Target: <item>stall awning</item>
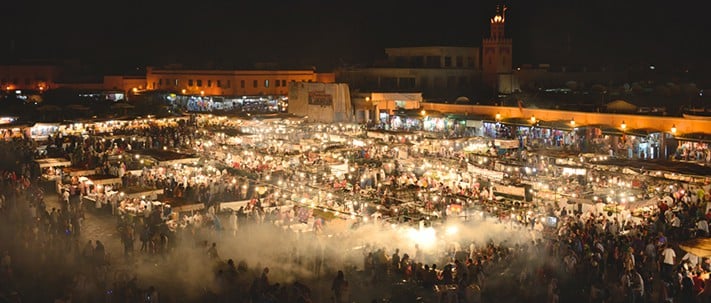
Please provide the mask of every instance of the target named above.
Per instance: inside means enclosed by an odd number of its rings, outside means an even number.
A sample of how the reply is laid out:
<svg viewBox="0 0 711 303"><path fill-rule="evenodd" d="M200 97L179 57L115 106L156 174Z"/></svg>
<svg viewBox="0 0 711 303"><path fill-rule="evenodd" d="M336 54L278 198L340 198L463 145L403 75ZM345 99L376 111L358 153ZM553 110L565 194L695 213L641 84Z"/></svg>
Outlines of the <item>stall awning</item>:
<svg viewBox="0 0 711 303"><path fill-rule="evenodd" d="M196 211L201 210L205 208L204 203L197 203L195 204L190 204L173 207L172 206L172 211L175 212L181 212Z"/></svg>
<svg viewBox="0 0 711 303"><path fill-rule="evenodd" d="M529 119L517 117L503 119L499 122L506 125L529 127L534 126Z"/></svg>
<svg viewBox="0 0 711 303"><path fill-rule="evenodd" d="M662 131L660 130L655 129L651 128L643 128L639 129L630 129L625 131L625 134L636 136L645 137L655 133L662 133Z"/></svg>
<svg viewBox="0 0 711 303"><path fill-rule="evenodd" d="M598 129L603 133L601 134L609 135L613 135L620 136L624 134L625 133L621 130L613 126L605 124L591 124L589 125L582 126L579 128L591 128Z"/></svg>
<svg viewBox="0 0 711 303"><path fill-rule="evenodd" d="M564 130L569 131L573 130L577 127L572 125L571 125L569 120L556 120L552 121L539 121L538 126L542 128L547 128L557 130Z"/></svg>
<svg viewBox="0 0 711 303"><path fill-rule="evenodd" d="M34 162L38 164L40 168L57 167L70 166L71 162L63 158L48 158L44 159L38 159Z"/></svg>
<svg viewBox="0 0 711 303"><path fill-rule="evenodd" d="M642 169L645 171L659 171L673 173L680 175L706 177L711 175L711 167L701 165L693 163L675 161L657 160L649 160L645 161L625 159L619 159L611 158L606 160L592 162L596 165L601 165Z"/></svg>
<svg viewBox="0 0 711 303"><path fill-rule="evenodd" d="M120 184L122 183L122 181L120 177L109 175L89 175L84 177L80 177L80 180L87 180L96 185Z"/></svg>
<svg viewBox="0 0 711 303"><path fill-rule="evenodd" d="M680 244L679 247L685 251L693 254L699 257L711 257L711 239L705 238L699 238L687 241Z"/></svg>
<svg viewBox="0 0 711 303"><path fill-rule="evenodd" d="M707 133L697 132L693 133L688 133L678 136L674 138L680 141L700 142L707 143L711 143L711 134Z"/></svg>
<svg viewBox="0 0 711 303"><path fill-rule="evenodd" d="M190 164L199 161L199 157L193 154L187 154L164 150L157 150L152 149L148 150L138 150L126 151L130 154L142 156L149 157L157 161L159 165L186 164Z"/></svg>

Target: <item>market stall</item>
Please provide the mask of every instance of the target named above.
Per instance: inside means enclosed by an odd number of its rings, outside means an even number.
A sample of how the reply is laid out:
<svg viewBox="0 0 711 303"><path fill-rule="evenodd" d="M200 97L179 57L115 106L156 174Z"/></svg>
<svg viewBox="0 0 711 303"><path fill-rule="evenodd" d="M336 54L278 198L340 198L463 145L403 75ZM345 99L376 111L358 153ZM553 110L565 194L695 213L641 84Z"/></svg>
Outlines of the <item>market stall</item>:
<svg viewBox="0 0 711 303"><path fill-rule="evenodd" d="M72 165L70 161L63 158L47 158L41 159L34 160L40 170L42 178L45 180L54 180L57 178L61 178L62 172L62 168Z"/></svg>
<svg viewBox="0 0 711 303"><path fill-rule="evenodd" d="M126 151L127 155L133 156L136 160L143 161L147 161L151 164L159 166L167 166L175 164L190 164L198 162L200 158L193 154L183 153L175 151L165 150L148 149L146 150L136 150Z"/></svg>

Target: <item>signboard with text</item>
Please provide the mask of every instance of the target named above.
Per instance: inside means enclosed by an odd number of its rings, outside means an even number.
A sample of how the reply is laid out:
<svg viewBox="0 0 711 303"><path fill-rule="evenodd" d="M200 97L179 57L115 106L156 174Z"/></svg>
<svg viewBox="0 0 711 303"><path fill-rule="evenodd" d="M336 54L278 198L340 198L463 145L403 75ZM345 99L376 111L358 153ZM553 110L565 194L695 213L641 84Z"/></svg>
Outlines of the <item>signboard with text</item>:
<svg viewBox="0 0 711 303"><path fill-rule="evenodd" d="M333 102L333 98L331 94L328 94L323 91L310 91L309 94L308 104L310 105L331 106Z"/></svg>

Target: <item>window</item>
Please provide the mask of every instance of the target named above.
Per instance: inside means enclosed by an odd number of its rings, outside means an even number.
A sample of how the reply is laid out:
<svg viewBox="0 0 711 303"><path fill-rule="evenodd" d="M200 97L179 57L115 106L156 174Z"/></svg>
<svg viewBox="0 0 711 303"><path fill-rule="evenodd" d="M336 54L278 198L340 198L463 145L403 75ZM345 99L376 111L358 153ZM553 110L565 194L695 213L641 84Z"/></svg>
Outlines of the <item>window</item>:
<svg viewBox="0 0 711 303"><path fill-rule="evenodd" d="M188 81L188 86L193 86L193 81L194 80L190 79Z"/></svg>
<svg viewBox="0 0 711 303"><path fill-rule="evenodd" d="M470 67L474 67L474 57L467 57L467 66Z"/></svg>
<svg viewBox="0 0 711 303"><path fill-rule="evenodd" d="M245 80L240 80L240 88L245 88Z"/></svg>
<svg viewBox="0 0 711 303"><path fill-rule="evenodd" d="M284 78L282 81L281 79L282 86L284 87L288 86L286 85L286 81Z"/></svg>
<svg viewBox="0 0 711 303"><path fill-rule="evenodd" d="M264 80L264 87L267 88L269 87L269 80Z"/></svg>
<svg viewBox="0 0 711 303"><path fill-rule="evenodd" d="M280 87L280 82L281 84L280 80L275 80L275 87Z"/></svg>
<svg viewBox="0 0 711 303"><path fill-rule="evenodd" d="M380 81L380 87L382 88L389 89L393 89L397 88L397 78L393 77L382 77Z"/></svg>
<svg viewBox="0 0 711 303"><path fill-rule="evenodd" d="M256 88L258 87L258 80L253 80L253 87Z"/></svg>
<svg viewBox="0 0 711 303"><path fill-rule="evenodd" d="M452 58L448 56L445 56L444 59L444 67L451 67L452 65Z"/></svg>
<svg viewBox="0 0 711 303"><path fill-rule="evenodd" d="M207 80L207 87L212 87L212 80Z"/></svg>
<svg viewBox="0 0 711 303"><path fill-rule="evenodd" d="M415 78L399 78L398 80L399 84L399 88L404 89L411 89L415 88Z"/></svg>
<svg viewBox="0 0 711 303"><path fill-rule="evenodd" d="M219 89L220 88L222 87L221 80L216 80L216 85Z"/></svg>
<svg viewBox="0 0 711 303"><path fill-rule="evenodd" d="M461 56L457 56L456 59L456 67L463 67L464 65L463 57Z"/></svg>
<svg viewBox="0 0 711 303"><path fill-rule="evenodd" d="M197 87L202 87L202 80L197 80Z"/></svg>

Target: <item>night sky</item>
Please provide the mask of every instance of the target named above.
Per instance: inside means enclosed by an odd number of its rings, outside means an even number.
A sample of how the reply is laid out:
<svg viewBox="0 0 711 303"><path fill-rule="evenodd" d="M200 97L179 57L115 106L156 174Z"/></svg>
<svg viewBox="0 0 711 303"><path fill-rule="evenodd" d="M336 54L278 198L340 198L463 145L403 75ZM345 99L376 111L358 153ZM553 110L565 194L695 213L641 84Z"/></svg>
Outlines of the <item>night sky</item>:
<svg viewBox="0 0 711 303"><path fill-rule="evenodd" d="M99 63L111 70L129 70L137 66L181 63L186 65L247 66L257 62L276 62L284 66L316 66L320 70L328 70L340 64L368 64L384 56L384 47L441 45L460 46L480 46L482 37L488 35L488 18L494 14L497 1L486 0L454 1L388 1L208 1L116 1L114 6L106 1L19 1L7 4L2 16L3 36L0 52L3 61L73 59L90 64ZM709 63L711 18L705 16L709 4L673 1L607 0L507 1L507 34L514 39L514 60L516 64L534 63L568 64L645 64L698 66Z"/></svg>

